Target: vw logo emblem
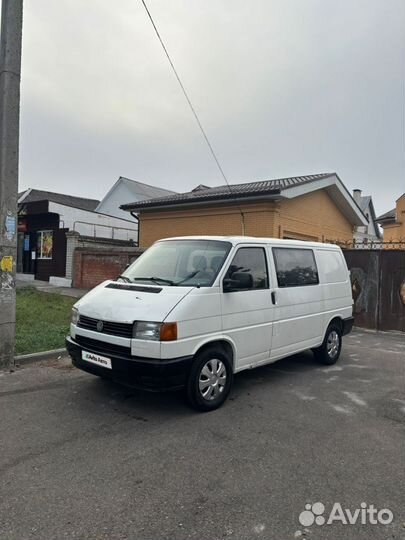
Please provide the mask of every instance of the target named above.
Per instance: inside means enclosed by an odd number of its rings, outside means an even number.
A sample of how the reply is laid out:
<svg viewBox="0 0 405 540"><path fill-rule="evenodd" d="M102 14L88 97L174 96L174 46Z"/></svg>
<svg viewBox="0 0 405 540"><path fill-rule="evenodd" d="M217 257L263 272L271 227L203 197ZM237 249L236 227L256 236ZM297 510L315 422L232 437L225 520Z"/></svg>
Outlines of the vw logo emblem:
<svg viewBox="0 0 405 540"><path fill-rule="evenodd" d="M103 321L98 321L96 327L97 331L102 332L103 328Z"/></svg>

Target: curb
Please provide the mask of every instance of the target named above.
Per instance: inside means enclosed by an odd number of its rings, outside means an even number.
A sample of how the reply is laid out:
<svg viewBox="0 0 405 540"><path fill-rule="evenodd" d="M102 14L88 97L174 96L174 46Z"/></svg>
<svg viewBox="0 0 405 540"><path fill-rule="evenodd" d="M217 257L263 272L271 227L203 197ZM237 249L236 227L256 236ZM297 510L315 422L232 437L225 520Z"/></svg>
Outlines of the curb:
<svg viewBox="0 0 405 540"><path fill-rule="evenodd" d="M14 357L15 366L19 365L21 366L32 363L57 357L67 352L65 348L57 349L47 351L28 354L17 356Z"/></svg>

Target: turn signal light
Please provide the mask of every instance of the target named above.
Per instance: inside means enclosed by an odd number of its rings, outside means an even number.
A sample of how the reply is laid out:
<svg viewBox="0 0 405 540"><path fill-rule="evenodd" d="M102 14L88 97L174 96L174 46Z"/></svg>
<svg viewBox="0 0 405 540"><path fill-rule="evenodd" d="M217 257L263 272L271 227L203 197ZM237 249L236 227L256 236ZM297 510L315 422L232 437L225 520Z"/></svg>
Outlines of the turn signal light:
<svg viewBox="0 0 405 540"><path fill-rule="evenodd" d="M160 341L172 341L177 340L177 323L175 322L171 322L169 323L164 323L161 325L160 332Z"/></svg>

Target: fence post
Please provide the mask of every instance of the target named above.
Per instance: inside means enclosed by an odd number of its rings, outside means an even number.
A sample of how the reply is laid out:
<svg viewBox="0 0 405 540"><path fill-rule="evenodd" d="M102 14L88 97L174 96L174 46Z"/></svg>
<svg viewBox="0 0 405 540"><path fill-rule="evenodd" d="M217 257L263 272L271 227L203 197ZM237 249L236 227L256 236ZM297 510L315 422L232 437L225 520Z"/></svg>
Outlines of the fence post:
<svg viewBox="0 0 405 540"><path fill-rule="evenodd" d="M382 269L381 258L383 251L380 249L378 252L377 262L378 266L378 270L377 297L377 305L376 316L375 327L377 331L380 330L380 320L381 298L381 291L382 273Z"/></svg>
<svg viewBox="0 0 405 540"><path fill-rule="evenodd" d="M72 279L73 273L73 264L74 252L76 248L79 244L80 235L75 231L67 231L66 234L67 243L66 252L66 266L65 275L67 279Z"/></svg>

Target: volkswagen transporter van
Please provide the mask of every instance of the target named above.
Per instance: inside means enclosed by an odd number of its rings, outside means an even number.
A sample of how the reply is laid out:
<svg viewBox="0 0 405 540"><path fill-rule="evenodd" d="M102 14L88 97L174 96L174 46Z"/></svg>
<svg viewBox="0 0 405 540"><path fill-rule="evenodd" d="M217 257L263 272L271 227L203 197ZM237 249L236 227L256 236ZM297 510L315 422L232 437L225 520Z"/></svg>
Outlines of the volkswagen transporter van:
<svg viewBox="0 0 405 540"><path fill-rule="evenodd" d="M229 395L235 373L273 362L311 348L319 362L330 365L338 360L342 345L342 336L350 332L353 324L351 288L349 274L341 249L337 245L266 238L240 237L180 237L161 240L148 249L116 279L102 283L79 300L74 306L67 348L75 366L92 374L152 390L185 388L189 403L199 410L208 411L219 407Z"/></svg>

